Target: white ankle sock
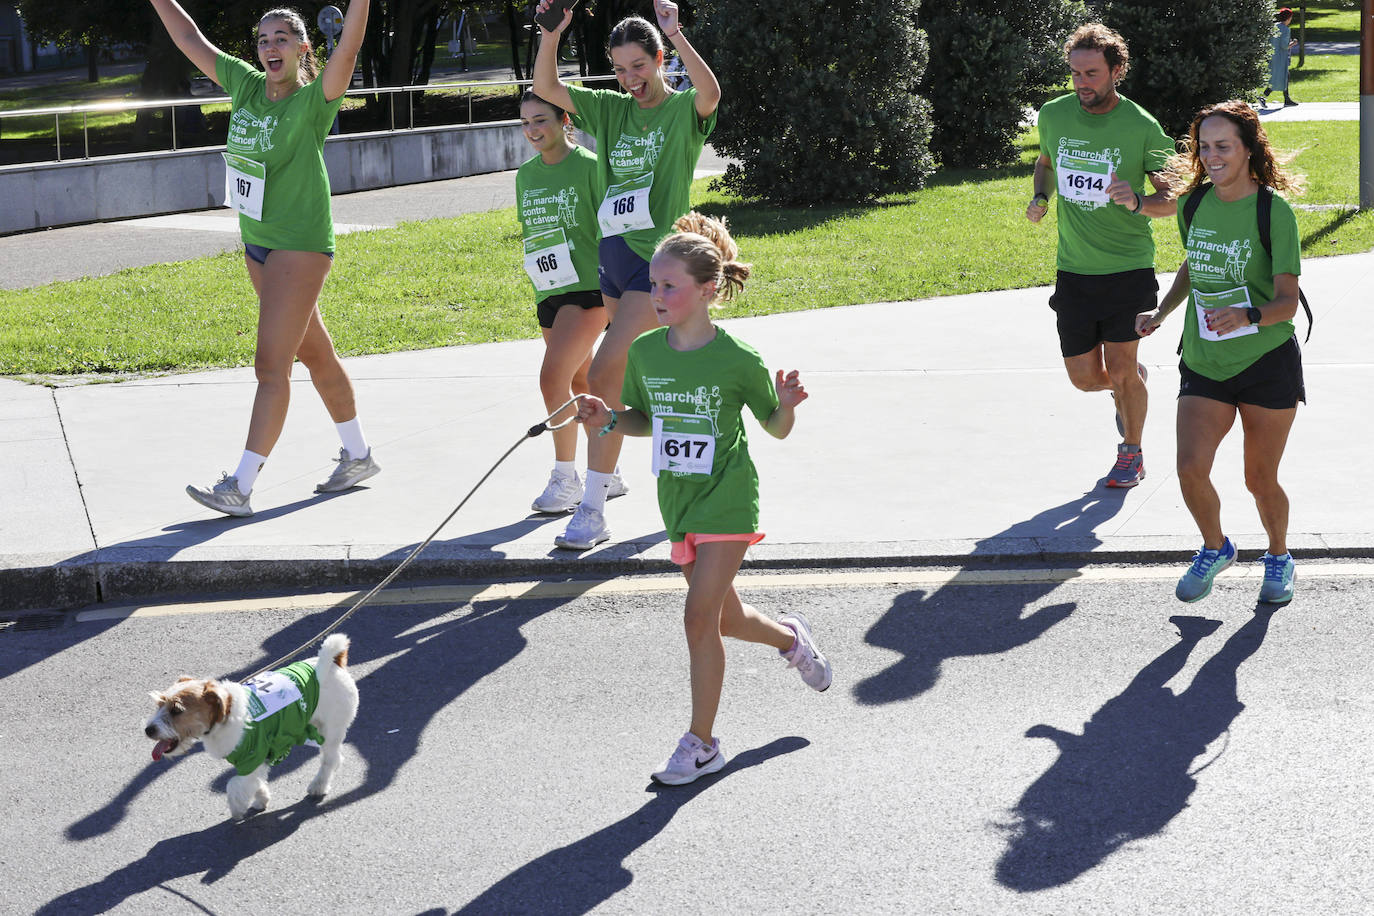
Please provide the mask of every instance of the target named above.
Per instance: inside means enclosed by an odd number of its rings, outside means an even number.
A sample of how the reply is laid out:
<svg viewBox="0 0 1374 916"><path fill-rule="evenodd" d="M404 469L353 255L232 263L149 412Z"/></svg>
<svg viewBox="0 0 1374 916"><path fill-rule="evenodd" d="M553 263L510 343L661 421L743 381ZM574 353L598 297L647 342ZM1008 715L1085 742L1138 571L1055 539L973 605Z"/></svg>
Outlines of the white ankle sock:
<svg viewBox="0 0 1374 916"><path fill-rule="evenodd" d="M562 476L571 478L577 476L576 461L560 461L556 460L554 466L554 471Z"/></svg>
<svg viewBox="0 0 1374 916"><path fill-rule="evenodd" d="M605 502L612 475L594 470L588 469L586 473L584 488L584 494L581 506L599 511L604 511Z"/></svg>
<svg viewBox="0 0 1374 916"><path fill-rule="evenodd" d="M253 487L261 469L268 457L248 450L244 450L237 469L233 475L237 480L240 493L246 495L250 493Z"/></svg>
<svg viewBox="0 0 1374 916"><path fill-rule="evenodd" d="M360 424L360 420L356 417L351 420L335 424L341 443L351 459L357 460L366 457L370 450Z"/></svg>

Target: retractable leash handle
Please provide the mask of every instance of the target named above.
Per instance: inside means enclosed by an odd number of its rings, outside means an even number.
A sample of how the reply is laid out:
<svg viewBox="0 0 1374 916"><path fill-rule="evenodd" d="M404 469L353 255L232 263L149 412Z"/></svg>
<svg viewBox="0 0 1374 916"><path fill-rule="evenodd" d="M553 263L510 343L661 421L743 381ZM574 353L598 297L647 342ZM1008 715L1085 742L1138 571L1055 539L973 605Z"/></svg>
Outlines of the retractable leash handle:
<svg viewBox="0 0 1374 916"><path fill-rule="evenodd" d="M393 581L399 574L438 534L507 458L527 439L534 438L546 430L551 431L563 428L577 419L576 414L555 425L550 425L550 421L569 406L576 403L578 396L574 396L556 409L543 420L529 428L496 462L425 540L413 549L390 574L329 626L309 641L277 660L259 669L241 680L249 680L268 671L275 670L318 643L337 629L341 624Z"/></svg>

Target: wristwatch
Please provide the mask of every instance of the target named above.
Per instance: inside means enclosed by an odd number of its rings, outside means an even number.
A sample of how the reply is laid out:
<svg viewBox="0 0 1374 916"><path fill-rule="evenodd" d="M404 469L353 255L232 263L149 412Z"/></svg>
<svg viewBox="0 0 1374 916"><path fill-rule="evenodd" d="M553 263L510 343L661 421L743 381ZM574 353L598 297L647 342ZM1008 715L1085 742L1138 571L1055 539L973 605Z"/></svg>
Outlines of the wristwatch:
<svg viewBox="0 0 1374 916"><path fill-rule="evenodd" d="M1247 318L1251 325L1259 325L1262 320L1262 311L1257 307L1251 306L1246 309Z"/></svg>
<svg viewBox="0 0 1374 916"><path fill-rule="evenodd" d="M1042 207L1047 207L1048 203L1048 196L1043 193L1038 193L1033 196L1031 204Z"/></svg>

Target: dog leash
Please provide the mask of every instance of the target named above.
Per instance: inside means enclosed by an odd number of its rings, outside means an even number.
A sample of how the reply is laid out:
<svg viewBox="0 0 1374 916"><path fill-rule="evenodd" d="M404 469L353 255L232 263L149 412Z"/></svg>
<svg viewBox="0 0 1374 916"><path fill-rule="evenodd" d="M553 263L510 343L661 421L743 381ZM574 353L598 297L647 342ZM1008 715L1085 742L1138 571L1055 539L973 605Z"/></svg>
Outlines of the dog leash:
<svg viewBox="0 0 1374 916"><path fill-rule="evenodd" d="M275 670L324 639L333 632L346 620L393 581L400 573L420 552L424 550L481 486L525 440L539 436L542 432L560 429L577 420L574 415L555 425L550 425L550 421L578 399L574 396L551 413L542 421L530 427L495 463L468 493L423 542L413 549L391 573L328 627L304 644L281 658L257 670L242 680L249 680L268 671Z"/></svg>

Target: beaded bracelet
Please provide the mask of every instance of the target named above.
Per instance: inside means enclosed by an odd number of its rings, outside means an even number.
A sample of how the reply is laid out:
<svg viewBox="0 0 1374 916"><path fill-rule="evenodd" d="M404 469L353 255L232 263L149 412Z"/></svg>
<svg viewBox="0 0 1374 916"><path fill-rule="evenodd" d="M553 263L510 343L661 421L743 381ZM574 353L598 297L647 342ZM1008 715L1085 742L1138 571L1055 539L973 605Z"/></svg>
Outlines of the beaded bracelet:
<svg viewBox="0 0 1374 916"><path fill-rule="evenodd" d="M614 410L608 408L611 418L608 423L601 427L598 436L604 436L611 432L616 427L618 420L617 414Z"/></svg>

